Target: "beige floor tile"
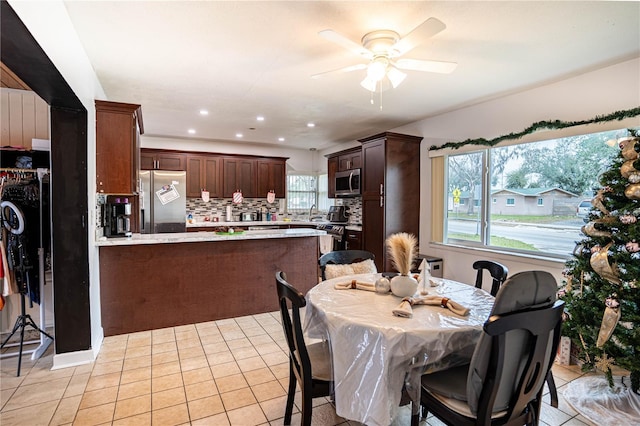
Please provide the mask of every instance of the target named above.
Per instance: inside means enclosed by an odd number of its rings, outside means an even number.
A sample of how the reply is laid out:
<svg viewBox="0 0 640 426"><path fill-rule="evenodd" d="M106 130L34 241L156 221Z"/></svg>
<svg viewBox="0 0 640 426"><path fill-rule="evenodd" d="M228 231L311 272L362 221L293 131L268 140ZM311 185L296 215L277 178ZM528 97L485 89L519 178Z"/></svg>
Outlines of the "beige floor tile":
<svg viewBox="0 0 640 426"><path fill-rule="evenodd" d="M151 345L152 341L152 335L151 331L144 331L146 332L141 332L129 334L129 337L127 341L127 348L135 347L140 346L147 346Z"/></svg>
<svg viewBox="0 0 640 426"><path fill-rule="evenodd" d="M77 395L67 398L63 398L59 403L57 407L54 415L50 422L50 426L56 426L68 424L73 422L75 418L77 412L83 395Z"/></svg>
<svg viewBox="0 0 640 426"><path fill-rule="evenodd" d="M199 337L196 330L194 328L194 330L182 332L176 332L176 340L177 342L190 340L199 339Z"/></svg>
<svg viewBox="0 0 640 426"><path fill-rule="evenodd" d="M152 398L153 410L161 409L167 407L175 405L182 404L186 402L186 398L184 388L180 387L157 392L152 392Z"/></svg>
<svg viewBox="0 0 640 426"><path fill-rule="evenodd" d="M32 405L25 406L14 410L3 410L0 414L0 425L7 426L18 426L27 425L31 426L44 425L48 425L55 413L58 401L56 400L46 402Z"/></svg>
<svg viewBox="0 0 640 426"><path fill-rule="evenodd" d="M177 349L173 350L159 353L152 355L152 366L174 362L179 362L179 357Z"/></svg>
<svg viewBox="0 0 640 426"><path fill-rule="evenodd" d="M258 403L257 402L250 388L244 388L225 393L221 393L220 396L222 399L225 409L228 413L232 410L254 404Z"/></svg>
<svg viewBox="0 0 640 426"><path fill-rule="evenodd" d="M95 363L94 362L90 362L79 366L76 366L74 370L74 375L80 375L84 374L91 373L94 367Z"/></svg>
<svg viewBox="0 0 640 426"><path fill-rule="evenodd" d="M32 369L25 376L24 380L21 384L22 386L27 385L40 383L47 382L58 379L70 378L73 374L73 369L69 369L51 370L49 366L45 368L39 368L37 366Z"/></svg>
<svg viewBox="0 0 640 426"><path fill-rule="evenodd" d="M16 374L15 370L8 372L4 372L4 368L1 374L0 372L0 389L4 390L5 389L14 389L24 382L25 377L24 375L17 377L14 375ZM6 361L2 361L3 363Z"/></svg>
<svg viewBox="0 0 640 426"><path fill-rule="evenodd" d="M151 366L151 355L130 358L129 357L125 358L123 367L123 371L126 371L140 368L149 367Z"/></svg>
<svg viewBox="0 0 640 426"><path fill-rule="evenodd" d="M108 403L115 402L117 398L118 391L118 387L114 386L84 393L80 404L79 409L83 409L92 407Z"/></svg>
<svg viewBox="0 0 640 426"><path fill-rule="evenodd" d="M238 349L244 348L253 347L253 345L250 339L246 338L240 338L242 339L232 340L227 343L228 346L231 351Z"/></svg>
<svg viewBox="0 0 640 426"><path fill-rule="evenodd" d="M257 425L261 425L267 422L267 420L262 410L258 404L253 404L232 410L227 412L230 422L231 426L238 425L246 426Z"/></svg>
<svg viewBox="0 0 640 426"><path fill-rule="evenodd" d="M117 420L112 423L112 426L152 426L152 412L147 412L142 414Z"/></svg>
<svg viewBox="0 0 640 426"><path fill-rule="evenodd" d="M160 377L166 375L173 374L181 372L180 367L180 363L176 361L177 362L171 362L157 365L153 365L152 370L152 378Z"/></svg>
<svg viewBox="0 0 640 426"><path fill-rule="evenodd" d="M569 420L571 416L549 405L545 402L543 402L540 412L540 420L541 420L548 424L555 425L561 425L565 422Z"/></svg>
<svg viewBox="0 0 640 426"><path fill-rule="evenodd" d="M231 375L239 374L241 372L239 367L235 361L234 362L230 362L211 366L211 369L214 379L218 380L219 378L224 377Z"/></svg>
<svg viewBox="0 0 640 426"><path fill-rule="evenodd" d="M212 416L199 419L191 421L191 426L213 426L211 425L220 426L229 426L230 424L226 413L223 413Z"/></svg>
<svg viewBox="0 0 640 426"><path fill-rule="evenodd" d="M227 376L215 379L216 384L219 392L224 393L232 391L243 388L247 388L248 384L243 375L241 374L237 374L235 375Z"/></svg>
<svg viewBox="0 0 640 426"><path fill-rule="evenodd" d="M158 343L154 343L152 346L152 355L158 354L160 353L176 351L177 353L177 343L174 341L167 341L169 342Z"/></svg>
<svg viewBox="0 0 640 426"><path fill-rule="evenodd" d="M9 388L5 389L0 390L0 409L2 409L6 403L15 392L18 388ZM1 378L0 381L2 380Z"/></svg>
<svg viewBox="0 0 640 426"><path fill-rule="evenodd" d="M191 347L182 349L178 348L178 353L181 361L183 361L190 358L199 357L205 357L205 352L201 345L196 347Z"/></svg>
<svg viewBox="0 0 640 426"><path fill-rule="evenodd" d="M288 352L280 351L263 355L262 358L266 365L271 366L289 362L288 361Z"/></svg>
<svg viewBox="0 0 640 426"><path fill-rule="evenodd" d="M97 376L91 376L88 381L86 386L85 391L91 391L119 385L120 381L121 374L120 372Z"/></svg>
<svg viewBox="0 0 640 426"><path fill-rule="evenodd" d="M274 380L270 382L259 384L251 387L252 390L258 402L260 402L282 396L287 394L282 387L279 382Z"/></svg>
<svg viewBox="0 0 640 426"><path fill-rule="evenodd" d="M117 401L116 404L114 416L114 420L133 416L151 411L151 394L147 394L141 396Z"/></svg>
<svg viewBox="0 0 640 426"><path fill-rule="evenodd" d="M315 426L329 426L338 425L346 420L336 414L335 409L331 404L326 403L319 406L313 408L312 413L312 424Z"/></svg>
<svg viewBox="0 0 640 426"><path fill-rule="evenodd" d="M180 365L182 372L204 368L209 366L207 359L204 355L204 353L200 356L196 356L191 358L181 359Z"/></svg>
<svg viewBox="0 0 640 426"><path fill-rule="evenodd" d="M177 341L177 346L179 351L182 350L195 347L201 347L201 343L200 339L198 335L194 335L196 336L188 339L180 340Z"/></svg>
<svg viewBox="0 0 640 426"><path fill-rule="evenodd" d="M127 347L125 355L125 358L131 358L145 356L150 356L151 354L151 346L149 343L148 345L142 346Z"/></svg>
<svg viewBox="0 0 640 426"><path fill-rule="evenodd" d="M225 412L225 410L219 395L216 395L190 401L188 403L188 407L191 420L201 419Z"/></svg>
<svg viewBox="0 0 640 426"><path fill-rule="evenodd" d="M212 396L218 394L218 390L215 383L213 379L212 380L197 383L185 386L185 390L187 401L192 401L198 399Z"/></svg>
<svg viewBox="0 0 640 426"><path fill-rule="evenodd" d="M213 366L230 362L235 361L235 359L230 351L222 351L211 354L207 354L207 358L210 365Z"/></svg>
<svg viewBox="0 0 640 426"><path fill-rule="evenodd" d="M269 368L263 368L259 369L250 371L243 373L247 383L251 386L272 381L276 379L275 377Z"/></svg>
<svg viewBox="0 0 640 426"><path fill-rule="evenodd" d="M123 371L121 377L120 384L124 384L131 383L138 381L146 380L151 378L152 371L152 367L143 367L135 369Z"/></svg>
<svg viewBox="0 0 640 426"><path fill-rule="evenodd" d="M91 376L98 376L122 371L124 361L121 359L116 361L102 362L96 363L92 371Z"/></svg>
<svg viewBox="0 0 640 426"><path fill-rule="evenodd" d="M46 382L46 386L40 383L30 385L20 386L9 399L3 408L4 412L41 404L50 401L56 401L62 398L67 385L70 381L70 377L67 377Z"/></svg>
<svg viewBox="0 0 640 426"><path fill-rule="evenodd" d="M74 374L71 378L69 383L65 391L64 396L65 398L78 395L82 395L86 388L90 377L90 373L85 373L81 374Z"/></svg>
<svg viewBox="0 0 640 426"><path fill-rule="evenodd" d="M255 370L267 367L267 365L260 356L253 357L242 359L236 361L241 371L244 372Z"/></svg>
<svg viewBox="0 0 640 426"><path fill-rule="evenodd" d="M123 360L125 355L126 347L109 350L103 347L100 352L95 362L96 364L106 362L112 362L120 360Z"/></svg>
<svg viewBox="0 0 640 426"><path fill-rule="evenodd" d="M73 426L87 426L100 425L112 421L115 407L115 402L79 410L74 421Z"/></svg>
<svg viewBox="0 0 640 426"><path fill-rule="evenodd" d="M188 422L189 420L188 408L186 403L180 404L158 410L154 409L152 413L152 424L155 425L169 426L178 425Z"/></svg>
<svg viewBox="0 0 640 426"><path fill-rule="evenodd" d="M175 373L164 376L157 377L152 379L152 391L157 392L166 390L178 387L182 387L184 385L182 375L181 373Z"/></svg>
<svg viewBox="0 0 640 426"><path fill-rule="evenodd" d="M185 371L183 369L182 375L184 384L188 385L213 379L213 376L209 367L207 365L206 367Z"/></svg>
<svg viewBox="0 0 640 426"><path fill-rule="evenodd" d="M265 415L270 422L276 419L283 418L285 413L287 396L283 396L267 400L260 402L260 405ZM294 404L292 411L293 415L299 411L296 405Z"/></svg>
<svg viewBox="0 0 640 426"><path fill-rule="evenodd" d="M151 394L151 379L147 379L145 380L139 381L121 385L119 388L117 396L117 400L120 400L132 398L148 394Z"/></svg>
<svg viewBox="0 0 640 426"><path fill-rule="evenodd" d="M220 343L224 343L226 342L223 335L219 332L215 333L213 333L205 335L200 335L200 340L203 345L210 344Z"/></svg>
<svg viewBox="0 0 640 426"><path fill-rule="evenodd" d="M222 331L221 329L221 333L226 341L228 342L232 340L234 340L241 339L246 337L242 331L241 330L233 331Z"/></svg>
<svg viewBox="0 0 640 426"><path fill-rule="evenodd" d="M287 362L279 364L274 365L270 365L269 368L275 377L279 379L284 378L288 378L289 374L290 367L289 366L288 359Z"/></svg>
<svg viewBox="0 0 640 426"><path fill-rule="evenodd" d="M265 331L261 326L257 326L255 327L251 327L243 329L243 331L245 335L251 338L255 337L256 336L260 336L265 335Z"/></svg>
<svg viewBox="0 0 640 426"><path fill-rule="evenodd" d="M267 334L261 334L263 335L256 336L252 336L250 339L253 345L256 346L263 344L274 343L274 340Z"/></svg>
<svg viewBox="0 0 640 426"><path fill-rule="evenodd" d="M159 334L156 335L155 332L152 337L152 345L155 345L163 343L174 342L176 341L175 336L175 335L172 330L169 332Z"/></svg>
<svg viewBox="0 0 640 426"><path fill-rule="evenodd" d="M236 360L240 360L259 356L258 351L257 353L256 349L252 346L248 347L234 349L230 349L233 355Z"/></svg>

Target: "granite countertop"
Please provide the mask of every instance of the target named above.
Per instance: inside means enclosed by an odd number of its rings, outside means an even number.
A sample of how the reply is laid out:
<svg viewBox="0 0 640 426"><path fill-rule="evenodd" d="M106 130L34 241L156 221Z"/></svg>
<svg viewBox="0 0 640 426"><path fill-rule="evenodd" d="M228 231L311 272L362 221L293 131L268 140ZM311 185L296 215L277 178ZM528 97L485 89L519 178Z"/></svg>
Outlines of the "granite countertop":
<svg viewBox="0 0 640 426"><path fill-rule="evenodd" d="M320 222L298 221L289 221L279 220L277 221L229 221L231 222L223 221L216 222L212 221L206 221L189 223L185 224L187 228L200 227L237 227L260 226L268 226L291 225L307 225L314 228Z"/></svg>
<svg viewBox="0 0 640 426"><path fill-rule="evenodd" d="M296 229L278 229L250 230L239 233L221 235L215 232L196 232L174 233L146 234L135 234L131 237L125 238L110 238L102 237L96 241L96 246L113 246L132 245L155 244L196 242L209 242L235 240L267 239L278 238L312 237L326 235L325 231L318 230L310 228L298 228ZM227 224L231 222L213 223L218 225Z"/></svg>

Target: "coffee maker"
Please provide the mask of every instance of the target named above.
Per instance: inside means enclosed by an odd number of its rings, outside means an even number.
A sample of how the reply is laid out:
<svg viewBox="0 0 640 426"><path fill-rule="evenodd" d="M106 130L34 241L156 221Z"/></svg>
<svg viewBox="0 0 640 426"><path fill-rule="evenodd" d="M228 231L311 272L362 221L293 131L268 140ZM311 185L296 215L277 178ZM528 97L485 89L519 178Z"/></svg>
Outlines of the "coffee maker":
<svg viewBox="0 0 640 426"><path fill-rule="evenodd" d="M103 224L105 232L105 236L110 238L117 237L132 237L131 226L131 216L132 208L128 198L108 196L106 202L103 206Z"/></svg>

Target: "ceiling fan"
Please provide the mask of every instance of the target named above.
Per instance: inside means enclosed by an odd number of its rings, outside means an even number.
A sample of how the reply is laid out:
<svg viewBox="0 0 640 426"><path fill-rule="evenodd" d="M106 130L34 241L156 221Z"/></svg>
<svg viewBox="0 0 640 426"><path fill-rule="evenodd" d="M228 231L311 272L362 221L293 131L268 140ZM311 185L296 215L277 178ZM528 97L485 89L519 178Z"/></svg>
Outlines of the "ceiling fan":
<svg viewBox="0 0 640 426"><path fill-rule="evenodd" d="M394 89L407 77L405 73L399 70L409 70L450 74L456 67L458 63L440 61L399 58L425 40L437 34L445 29L446 25L436 18L431 17L415 28L402 39L397 32L390 30L378 30L365 34L359 44L330 29L322 30L318 34L322 37L343 47L368 60L368 63L361 63L313 75L312 78L318 78L329 74L349 72L367 69L367 74L360 85L373 93L379 86L381 91L383 81L386 76Z"/></svg>

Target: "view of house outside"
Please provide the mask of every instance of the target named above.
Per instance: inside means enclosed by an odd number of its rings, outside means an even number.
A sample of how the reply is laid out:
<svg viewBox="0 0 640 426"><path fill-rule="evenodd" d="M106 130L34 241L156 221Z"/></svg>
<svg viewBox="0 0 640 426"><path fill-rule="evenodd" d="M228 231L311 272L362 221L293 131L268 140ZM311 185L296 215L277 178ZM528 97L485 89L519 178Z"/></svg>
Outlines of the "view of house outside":
<svg viewBox="0 0 640 426"><path fill-rule="evenodd" d="M599 186L599 175L608 168L611 160L618 155L617 138L629 136L626 129L611 131L483 150L478 152L449 156L447 163L447 213L445 219L446 242L474 246L485 246L557 257L567 257L573 250L577 241L582 239L580 228L584 225L585 203L590 201ZM487 176L483 176L483 170L488 170Z"/></svg>

